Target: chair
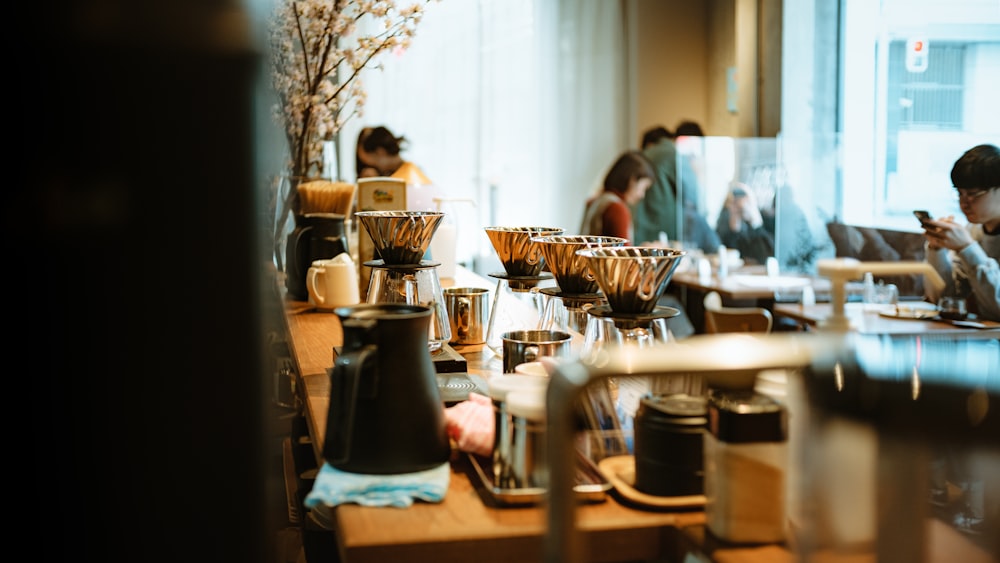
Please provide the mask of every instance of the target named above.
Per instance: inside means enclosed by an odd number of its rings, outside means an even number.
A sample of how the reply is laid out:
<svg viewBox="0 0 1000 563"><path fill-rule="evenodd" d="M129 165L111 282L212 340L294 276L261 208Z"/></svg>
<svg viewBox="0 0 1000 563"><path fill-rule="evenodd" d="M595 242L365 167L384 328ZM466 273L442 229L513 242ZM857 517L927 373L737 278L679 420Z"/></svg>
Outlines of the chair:
<svg viewBox="0 0 1000 563"><path fill-rule="evenodd" d="M722 305L722 299L718 292L713 291L706 294L704 299L705 323L705 331L710 334L734 332L755 332L770 333L773 325L773 317L770 311L762 307L727 307Z"/></svg>

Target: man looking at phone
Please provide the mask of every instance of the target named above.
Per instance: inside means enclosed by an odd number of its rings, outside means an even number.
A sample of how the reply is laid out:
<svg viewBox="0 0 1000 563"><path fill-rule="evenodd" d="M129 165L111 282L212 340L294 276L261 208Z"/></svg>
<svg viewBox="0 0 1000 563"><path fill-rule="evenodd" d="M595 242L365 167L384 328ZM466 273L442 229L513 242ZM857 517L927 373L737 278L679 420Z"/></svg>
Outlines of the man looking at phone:
<svg viewBox="0 0 1000 563"><path fill-rule="evenodd" d="M968 221L968 225L962 225L950 217L922 221L926 242L926 259L946 280L946 287L940 295L928 286L927 297L935 303L941 295L953 295L966 298L969 312L974 313L981 319L1000 321L1000 267L997 262L1000 257L1000 150L996 145L984 144L969 149L955 163L951 172L951 179L963 213Z"/></svg>

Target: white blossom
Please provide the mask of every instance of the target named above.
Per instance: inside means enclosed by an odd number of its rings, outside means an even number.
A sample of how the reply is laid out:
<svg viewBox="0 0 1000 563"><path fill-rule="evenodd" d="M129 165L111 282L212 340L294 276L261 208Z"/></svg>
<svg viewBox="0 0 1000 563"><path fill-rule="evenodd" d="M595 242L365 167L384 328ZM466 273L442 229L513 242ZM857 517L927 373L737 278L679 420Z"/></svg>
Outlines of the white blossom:
<svg viewBox="0 0 1000 563"><path fill-rule="evenodd" d="M376 59L384 52L409 45L429 0L423 0L400 9L394 0L285 0L278 4L271 20L270 41L273 86L278 98L273 114L286 133L290 153L289 172L296 176L318 176L322 169L323 142L332 139L350 117L362 115L366 93L358 73L365 68L381 68ZM373 35L359 35L357 29L370 29Z"/></svg>

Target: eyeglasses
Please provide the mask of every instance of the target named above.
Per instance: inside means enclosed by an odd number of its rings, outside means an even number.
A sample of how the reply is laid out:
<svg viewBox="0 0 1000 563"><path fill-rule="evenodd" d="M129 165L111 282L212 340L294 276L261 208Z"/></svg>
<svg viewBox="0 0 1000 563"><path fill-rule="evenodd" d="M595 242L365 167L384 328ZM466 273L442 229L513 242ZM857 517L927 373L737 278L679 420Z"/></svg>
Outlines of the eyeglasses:
<svg viewBox="0 0 1000 563"><path fill-rule="evenodd" d="M1000 186L995 186L993 187L978 189L974 189L956 188L958 200L973 201L977 200L989 192L1000 187Z"/></svg>

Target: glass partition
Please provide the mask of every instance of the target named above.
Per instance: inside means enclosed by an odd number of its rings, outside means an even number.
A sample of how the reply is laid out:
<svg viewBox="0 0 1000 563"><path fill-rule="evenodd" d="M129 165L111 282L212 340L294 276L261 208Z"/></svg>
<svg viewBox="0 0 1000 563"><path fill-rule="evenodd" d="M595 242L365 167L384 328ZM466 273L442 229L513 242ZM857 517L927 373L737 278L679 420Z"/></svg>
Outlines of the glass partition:
<svg viewBox="0 0 1000 563"><path fill-rule="evenodd" d="M833 180L839 169L807 154L787 153L780 138L682 137L677 139L678 211L680 246L710 254L716 252L719 244L738 250L745 265L764 264L768 257L775 256L783 273L815 273L816 259L833 255L833 247L826 232L826 224L836 213L836 199L827 196L836 192L826 189L829 182L811 181L817 175ZM825 146L821 154L838 154Z"/></svg>

